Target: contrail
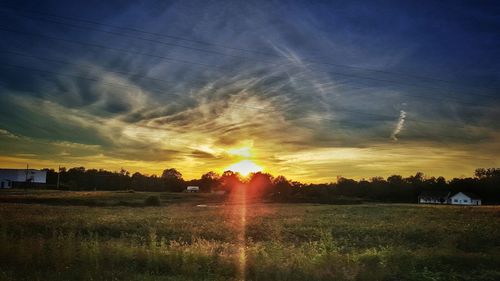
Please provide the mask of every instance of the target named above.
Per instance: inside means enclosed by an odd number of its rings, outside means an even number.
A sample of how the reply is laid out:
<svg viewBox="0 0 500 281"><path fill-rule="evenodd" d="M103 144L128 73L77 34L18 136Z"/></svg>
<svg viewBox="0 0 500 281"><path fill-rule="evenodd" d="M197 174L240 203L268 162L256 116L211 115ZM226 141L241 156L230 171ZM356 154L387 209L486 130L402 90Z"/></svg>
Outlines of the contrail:
<svg viewBox="0 0 500 281"><path fill-rule="evenodd" d="M398 139L397 136L403 128L406 116L406 112L403 110L401 110L400 113L399 119L396 127L393 132L392 131L391 138L395 141L399 140Z"/></svg>

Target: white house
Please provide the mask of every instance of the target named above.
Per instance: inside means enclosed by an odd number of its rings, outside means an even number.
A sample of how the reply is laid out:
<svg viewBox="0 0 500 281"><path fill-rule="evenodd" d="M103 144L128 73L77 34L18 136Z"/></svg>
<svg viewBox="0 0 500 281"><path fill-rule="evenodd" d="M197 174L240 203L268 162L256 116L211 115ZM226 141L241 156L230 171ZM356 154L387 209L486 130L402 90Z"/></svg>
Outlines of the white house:
<svg viewBox="0 0 500 281"><path fill-rule="evenodd" d="M187 192L199 192L199 186L187 186L186 191Z"/></svg>
<svg viewBox="0 0 500 281"><path fill-rule="evenodd" d="M470 193L468 193L458 192L458 193L450 197L450 203L454 205L481 205L481 198L474 194Z"/></svg>
<svg viewBox="0 0 500 281"><path fill-rule="evenodd" d="M46 183L46 177L47 173L46 171L31 169L0 169L0 188L12 188L13 183L19 182L22 183L28 182L33 183Z"/></svg>

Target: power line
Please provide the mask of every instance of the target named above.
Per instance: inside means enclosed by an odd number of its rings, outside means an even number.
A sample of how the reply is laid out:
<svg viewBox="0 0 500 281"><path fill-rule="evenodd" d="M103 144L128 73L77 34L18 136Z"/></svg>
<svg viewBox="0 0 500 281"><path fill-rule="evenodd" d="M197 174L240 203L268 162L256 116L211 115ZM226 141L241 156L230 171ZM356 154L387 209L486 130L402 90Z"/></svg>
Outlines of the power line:
<svg viewBox="0 0 500 281"><path fill-rule="evenodd" d="M190 61L178 59L174 58L135 51L131 51L127 49L124 49L106 46L95 43L91 43L77 40L66 39L44 35L36 33L20 31L10 29L0 26L0 30L8 32L39 37L44 38L51 40L66 42L74 44L78 44L93 47L104 49L112 50L118 52L133 54L138 55L151 57L168 61L173 61L181 63L189 64L193 64L204 67L209 68L220 68L220 66L212 65Z"/></svg>
<svg viewBox="0 0 500 281"><path fill-rule="evenodd" d="M36 59L42 61L44 61L67 65L76 66L80 68L83 67L78 63L74 63L67 61L42 57L29 54L21 53L15 51L7 50L1 50L0 48L0 53L4 53L12 55L19 56ZM123 75L128 75L134 77L134 78L147 79L160 82L171 83L175 81L162 79L145 75L135 72L131 72L112 70L106 68L106 71ZM202 80L198 80L196 81L200 81ZM205 82L207 81L202 81Z"/></svg>
<svg viewBox="0 0 500 281"><path fill-rule="evenodd" d="M392 122L399 119L399 115L395 116L393 115L379 114L354 110L346 108L337 108L332 111L335 112L347 112L369 116L381 118L386 118L386 120L370 120L371 122L375 121L384 122ZM340 123L346 123L358 125L364 122L357 121L341 120L327 117L319 116L305 116L307 117L296 118L299 119L308 119L323 120L332 121ZM412 123L429 124L442 124L443 122L430 121L426 120L418 120L408 117L408 111L405 111L406 117L404 118L405 122L408 121ZM265 113L274 112L266 108L252 107L248 107L246 108L257 110ZM466 126L454 125L454 127L463 128L467 128ZM346 127L349 128L353 127Z"/></svg>
<svg viewBox="0 0 500 281"><path fill-rule="evenodd" d="M103 80L99 78L89 77L83 76L57 72L46 70L37 69L29 67L18 65L3 63L4 64L0 64L0 66L7 67L16 68L30 71L37 72L54 75L59 76L63 76L92 81L95 82L99 82L105 85L123 87L123 88L134 89L140 88L141 87L134 88L129 85L124 84L120 83L114 83L101 81ZM148 91L162 93L160 94L172 95L180 97L185 97L185 96L178 94L165 92L161 90L157 89L148 89Z"/></svg>
<svg viewBox="0 0 500 281"><path fill-rule="evenodd" d="M126 87L127 88L131 87L128 85L116 83L103 82L99 79L89 77L85 77L67 74L59 73L55 72L31 68L25 66L13 65L6 65L7 66L26 69L33 71L47 73L57 75L67 76L80 79L84 79L92 81L99 81L106 85ZM9 51L5 51L11 54L25 56L43 60L52 61L59 63L67 63L62 61L43 58L37 56L27 55L15 52ZM153 92L158 92L162 94L173 95L181 97L184 97L178 94L172 93L167 93L160 90L150 90ZM244 105L236 105L236 106L259 110L262 111L266 109L261 108L248 106ZM358 114L370 115L371 114L359 111L355 111L346 109L341 110L344 111L349 111ZM394 116L382 115L378 114L372 116L391 118ZM162 79L157 79L168 83L169 81ZM127 72L118 72L116 73L127 74ZM153 78L144 76L143 78L155 79ZM74 66L79 64L68 63ZM417 121L420 122L429 122L427 121ZM327 119L326 117L322 119Z"/></svg>
<svg viewBox="0 0 500 281"><path fill-rule="evenodd" d="M8 32L40 37L45 38L52 40L66 42L74 44L78 44L93 47L115 51L124 53L128 53L138 55L152 57L169 61L178 62L186 64L191 64L209 68L229 69L223 66L217 65L213 65L191 61L156 55L148 53L134 51L130 51L125 49L110 47L94 43L89 43L83 41L59 38L36 33L27 32L9 29L4 27L0 26L0 30ZM406 83L395 80L374 78L374 77L363 76L338 72L328 71L317 71L320 72L347 77L362 79L380 82L398 84L419 88L426 88L436 90L446 90L438 87L429 87ZM482 96L496 99L500 97L484 94L475 94ZM461 100L454 97L448 97L448 99L452 99L457 101Z"/></svg>
<svg viewBox="0 0 500 281"><path fill-rule="evenodd" d="M328 118L320 117L316 117L310 116L306 118L334 121L338 123L335 128L346 128L351 130L356 129L351 126L347 126L344 124L354 124L358 125L364 122L345 120L337 120ZM167 131L171 132L171 131L183 133L191 131L192 130L182 130L171 128L167 128L156 126L154 126L134 123L136 124L133 125L143 128L159 130ZM368 115L382 117L389 117L394 118L394 116L383 115L371 113L357 112ZM425 121L421 121L415 120L410 119L413 123L441 123L439 122ZM238 105L245 108L260 109L257 107L247 106L243 105ZM311 129L317 129L317 126L313 127L309 126L303 126L303 124L299 127L305 127ZM467 128L466 126L462 126L454 124L454 127L459 128ZM211 128L206 128L202 131L206 131L210 132L214 130ZM223 112L216 115L216 116L220 116L226 113ZM80 77L83 79L93 79L86 77ZM388 122L388 120L377 120L378 121ZM351 110L341 110L344 111L349 111L354 112ZM112 85L115 83L106 83ZM233 123L229 126L235 126ZM186 147L188 147L187 145L181 144ZM50 72L51 74L55 74L54 72ZM379 140L383 137L378 137ZM228 103L234 105L234 103ZM405 120L410 120L406 118L405 118ZM372 122L376 120L374 120L370 120ZM46 70L42 72L47 72ZM70 76L75 76L74 74ZM97 80L96 78L92 80ZM357 129L362 129L361 127Z"/></svg>
<svg viewBox="0 0 500 281"><path fill-rule="evenodd" d="M331 71L327 71L315 70L313 71L320 72L347 77L349 77L368 80L380 82L387 82L395 84L399 84L408 86L412 87L429 89L438 90L447 90L442 88L415 84L403 82L395 80L388 79L374 78L376 77L363 76L352 74L337 72ZM496 99L500 99L500 96L497 96L479 93L469 92L469 94L473 94L477 95Z"/></svg>
<svg viewBox="0 0 500 281"><path fill-rule="evenodd" d="M31 71L54 75L59 76L65 76L74 78L87 80L95 82L99 82L105 85L112 86L116 86L131 89L138 89L125 84L117 83L105 82L98 78L70 74L38 69L33 68L24 66L9 64L0 64L0 66L15 68ZM384 118L394 118L394 116L380 114L370 113L359 111L342 108L341 109L337 108L336 111L342 111ZM333 119L326 117L318 117L309 116L308 118L316 119L333 121L341 123L346 123L359 124L363 122L355 122L347 120L343 120ZM262 108L245 105L241 105L236 103L228 103L230 104L249 109L258 110L262 112L267 113L274 112L271 110L267 110L266 108ZM148 89L148 91L162 93L160 94L172 95L185 98L187 96L179 95L181 94L170 93L155 89ZM415 120L408 118L404 118L407 120L418 123L426 123L430 124L435 123L440 123L442 122L437 122L421 120ZM386 122L389 120L370 120L371 122L375 121Z"/></svg>
<svg viewBox="0 0 500 281"><path fill-rule="evenodd" d="M39 60L58 63L63 64L72 65L82 67L78 64L60 60L56 60L27 54L17 52L9 50L0 50L2 52L14 55L21 56L38 59ZM143 75L136 73L125 72L121 71L107 70L108 71L120 74L128 75L145 79L150 79L163 82L170 83L174 81L170 81L163 79L155 78ZM432 96L410 94L408 95L419 97L423 97L428 99L432 99L442 101L447 99L443 97L440 98ZM460 99L453 97L448 98L448 99L461 102L468 105L472 104L468 102L462 102L465 101ZM366 88L348 85L347 87L357 89L364 89ZM200 79L194 79L197 81L204 83L208 81L203 81ZM304 80L303 78L299 80ZM403 93L406 94L408 93Z"/></svg>
<svg viewBox="0 0 500 281"><path fill-rule="evenodd" d="M185 37L177 36L161 33L150 32L145 30L109 24L93 20L65 16L18 8L19 7L5 6L0 6L1 9L17 12L19 16L30 18L35 20L48 21L59 24L63 24L74 27L91 29L93 28L73 25L66 23L45 19L35 18L24 15L20 15L19 13L24 13L35 14L79 22L129 31L161 37L189 42L198 44L202 44L226 49L253 53L271 57L286 58L282 56L272 53L243 48L236 48L217 43L190 39ZM450 84L454 84L457 82L438 78L412 74L375 69L348 65L308 59L307 58L302 60L302 61L314 64L327 65L361 70L415 78L422 80L426 80L442 82ZM226 55L233 56L224 53L185 46L177 46L184 48L192 48L198 51L215 53L221 55ZM140 39L153 40L153 39L140 38L132 36L133 35L119 34L122 36L132 37ZM93 30L110 33L112 32L98 29ZM484 87L481 88L498 90L498 88ZM174 43L161 42L168 44L172 44Z"/></svg>
<svg viewBox="0 0 500 281"><path fill-rule="evenodd" d="M127 34L95 28L76 25L47 19L35 18L34 17L22 16L29 19L41 21L48 22L80 29L90 30L109 34L129 38L136 39L157 44L182 48L194 51L203 52L217 55L237 58L246 59L250 59L268 63L270 64L279 65L270 61L257 59L243 56L229 54L221 52L189 46L179 44L175 43L167 42L154 39L135 36Z"/></svg>
<svg viewBox="0 0 500 281"><path fill-rule="evenodd" d="M161 37L183 41L199 44L208 45L233 50L254 53L271 56L277 56L274 54L260 51L234 47L226 46L221 44L199 40L196 40L178 36L170 35L162 33L157 33L139 29L108 24L91 20L64 16L47 13L45 13L38 11L22 10L16 7L0 6L0 9L4 9L14 11L23 11L28 13L37 14L69 20L82 22L97 25L119 29L156 36Z"/></svg>

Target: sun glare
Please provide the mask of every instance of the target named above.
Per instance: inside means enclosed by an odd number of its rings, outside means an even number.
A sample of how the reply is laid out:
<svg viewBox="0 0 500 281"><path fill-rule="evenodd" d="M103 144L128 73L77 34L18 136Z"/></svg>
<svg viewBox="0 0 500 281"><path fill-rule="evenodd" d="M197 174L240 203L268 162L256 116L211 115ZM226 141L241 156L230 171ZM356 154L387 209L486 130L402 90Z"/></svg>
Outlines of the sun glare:
<svg viewBox="0 0 500 281"><path fill-rule="evenodd" d="M264 169L250 160L244 160L239 162L238 162L227 167L226 170L230 170L234 172L237 172L243 176L248 176L250 173L262 171Z"/></svg>

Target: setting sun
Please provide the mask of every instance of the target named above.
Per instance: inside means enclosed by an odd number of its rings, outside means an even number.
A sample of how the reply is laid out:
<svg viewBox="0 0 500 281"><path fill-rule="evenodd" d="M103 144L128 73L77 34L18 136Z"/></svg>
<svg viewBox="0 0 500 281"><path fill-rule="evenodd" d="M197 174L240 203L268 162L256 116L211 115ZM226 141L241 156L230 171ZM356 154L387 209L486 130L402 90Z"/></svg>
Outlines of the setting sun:
<svg viewBox="0 0 500 281"><path fill-rule="evenodd" d="M247 176L251 173L254 172L258 172L263 170L263 168L252 161L250 160L245 160L238 162L227 167L226 170L230 170L234 172L237 172L243 176Z"/></svg>

